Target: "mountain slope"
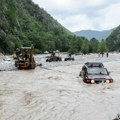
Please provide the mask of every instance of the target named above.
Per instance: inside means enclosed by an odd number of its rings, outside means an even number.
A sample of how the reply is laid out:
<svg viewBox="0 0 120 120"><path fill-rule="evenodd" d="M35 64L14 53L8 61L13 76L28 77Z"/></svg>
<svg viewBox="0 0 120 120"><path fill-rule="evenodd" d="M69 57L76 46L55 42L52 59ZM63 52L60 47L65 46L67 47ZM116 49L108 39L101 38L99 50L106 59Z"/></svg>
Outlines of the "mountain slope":
<svg viewBox="0 0 120 120"><path fill-rule="evenodd" d="M110 35L109 37L108 35L108 39L107 37L106 41L109 51L120 51L120 25L114 30L113 31Z"/></svg>
<svg viewBox="0 0 120 120"><path fill-rule="evenodd" d="M67 49L68 49L68 45L64 43L67 43L70 37L68 36L73 36L73 34L61 25L50 15L43 9L38 7L39 6L35 4L30 0L0 0L0 52L8 53L12 53L15 49L16 47L25 46L29 46L33 43L35 47L37 52L41 52L45 50L48 50L53 48L56 49L56 48L61 50L63 51Z"/></svg>
<svg viewBox="0 0 120 120"><path fill-rule="evenodd" d="M75 34L79 36L83 36L90 40L90 39L95 38L99 40L105 39L110 35L113 30L112 29L110 30L99 31L91 30L83 30L74 32Z"/></svg>

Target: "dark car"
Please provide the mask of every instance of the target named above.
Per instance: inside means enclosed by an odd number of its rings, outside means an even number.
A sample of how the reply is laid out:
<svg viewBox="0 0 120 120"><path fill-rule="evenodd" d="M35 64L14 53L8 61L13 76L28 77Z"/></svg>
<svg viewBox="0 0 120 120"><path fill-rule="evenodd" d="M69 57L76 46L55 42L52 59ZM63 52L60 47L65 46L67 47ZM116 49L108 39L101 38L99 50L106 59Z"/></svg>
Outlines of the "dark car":
<svg viewBox="0 0 120 120"><path fill-rule="evenodd" d="M74 57L67 57L63 60L66 61L74 61L75 60Z"/></svg>
<svg viewBox="0 0 120 120"><path fill-rule="evenodd" d="M49 56L46 60L46 62L53 62L58 61L62 61L62 58L59 56Z"/></svg>
<svg viewBox="0 0 120 120"><path fill-rule="evenodd" d="M74 57L73 58L71 53L69 53L68 57L65 58L64 61L74 61L75 60Z"/></svg>
<svg viewBox="0 0 120 120"><path fill-rule="evenodd" d="M83 77L83 81L86 83L102 83L100 82L107 83L112 83L113 81L113 80L109 74L108 70L106 68L102 67L89 67L85 69L84 69L81 74L81 77Z"/></svg>

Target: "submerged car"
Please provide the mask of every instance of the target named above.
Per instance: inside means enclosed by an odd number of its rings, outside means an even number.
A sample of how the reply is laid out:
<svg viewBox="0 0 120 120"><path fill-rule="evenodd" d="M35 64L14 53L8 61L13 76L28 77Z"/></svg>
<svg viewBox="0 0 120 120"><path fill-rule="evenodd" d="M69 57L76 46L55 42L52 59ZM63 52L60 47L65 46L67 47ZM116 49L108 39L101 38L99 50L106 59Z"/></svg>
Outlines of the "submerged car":
<svg viewBox="0 0 120 120"><path fill-rule="evenodd" d="M86 83L112 83L113 81L113 80L109 74L108 70L106 68L102 67L91 67L89 68L90 67L86 68L85 69L81 71L81 75L80 76L84 79L82 80Z"/></svg>
<svg viewBox="0 0 120 120"><path fill-rule="evenodd" d="M72 58L72 54L70 52L69 55L63 60L66 61L74 61L75 60L73 56Z"/></svg>
<svg viewBox="0 0 120 120"><path fill-rule="evenodd" d="M63 60L66 61L74 61L75 60L74 57L67 57Z"/></svg>
<svg viewBox="0 0 120 120"><path fill-rule="evenodd" d="M62 58L59 56L48 56L48 59L47 57L46 62L53 62L58 61L62 61Z"/></svg>

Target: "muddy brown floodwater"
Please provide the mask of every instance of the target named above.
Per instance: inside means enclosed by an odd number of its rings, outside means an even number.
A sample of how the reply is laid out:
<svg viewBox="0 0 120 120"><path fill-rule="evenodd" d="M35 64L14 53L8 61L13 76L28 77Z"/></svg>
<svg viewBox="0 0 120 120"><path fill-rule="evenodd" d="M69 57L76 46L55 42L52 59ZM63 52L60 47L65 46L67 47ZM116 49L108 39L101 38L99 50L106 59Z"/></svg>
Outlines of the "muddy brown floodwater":
<svg viewBox="0 0 120 120"><path fill-rule="evenodd" d="M1 63L0 68L2 70L3 66L5 71L0 71L0 120L113 120L120 111L120 54L113 54L109 54L109 58L103 57L97 57L99 56L94 54L82 56L81 55L75 56L75 61L46 63L44 56L40 55L35 56L37 63L41 62L44 65L41 67L37 66L35 70L17 70L12 66L14 66L13 61L10 60L9 59L5 67L5 62ZM85 84L82 80L78 75L84 62L87 61L102 61L105 66L111 73L110 75L114 80L114 82L110 84L105 83L97 84ZM11 69L7 70L8 65ZM9 57L5 58L8 59Z"/></svg>

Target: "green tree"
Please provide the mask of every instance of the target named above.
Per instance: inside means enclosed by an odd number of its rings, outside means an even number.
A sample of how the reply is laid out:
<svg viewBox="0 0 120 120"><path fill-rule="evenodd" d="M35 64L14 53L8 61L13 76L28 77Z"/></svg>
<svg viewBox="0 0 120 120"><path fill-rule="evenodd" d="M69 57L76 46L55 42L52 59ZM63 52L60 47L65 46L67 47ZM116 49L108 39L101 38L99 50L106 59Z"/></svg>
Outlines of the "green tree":
<svg viewBox="0 0 120 120"><path fill-rule="evenodd" d="M107 51L106 43L105 42L103 38L99 44L98 49L99 54L100 53L103 53Z"/></svg>
<svg viewBox="0 0 120 120"><path fill-rule="evenodd" d="M89 52L89 41L88 40L84 38L84 39L81 50L84 54L88 54Z"/></svg>
<svg viewBox="0 0 120 120"><path fill-rule="evenodd" d="M106 40L106 43L109 51L120 51L120 25L114 30L113 31L110 35Z"/></svg>
<svg viewBox="0 0 120 120"><path fill-rule="evenodd" d="M92 53L97 53L99 42L97 39L93 38L92 38L89 43L89 52Z"/></svg>
<svg viewBox="0 0 120 120"><path fill-rule="evenodd" d="M67 51L69 50L75 52L81 51L81 49L86 53L88 53L88 45L85 45L85 49L83 46L82 48L85 39L85 43L86 42L85 38L76 36L71 32L64 27L59 23L49 14L43 9L41 8L37 5L32 2L32 0L17 0L19 1L14 0L8 1L10 0L0 0L0 47L0 51L6 53L11 53L16 47L27 46L31 46L31 44L34 44L35 48L38 54L39 53L46 51L44 50L57 49L61 51Z"/></svg>

